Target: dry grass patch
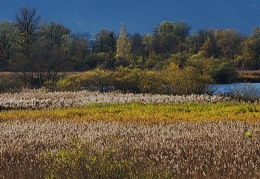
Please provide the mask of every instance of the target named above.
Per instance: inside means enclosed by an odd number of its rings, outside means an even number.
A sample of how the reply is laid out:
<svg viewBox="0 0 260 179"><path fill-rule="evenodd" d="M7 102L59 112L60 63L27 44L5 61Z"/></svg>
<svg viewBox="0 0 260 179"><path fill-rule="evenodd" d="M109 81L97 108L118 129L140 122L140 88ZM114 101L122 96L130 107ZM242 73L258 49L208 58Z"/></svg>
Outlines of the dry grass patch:
<svg viewBox="0 0 260 179"><path fill-rule="evenodd" d="M253 129L259 129L260 124L251 124L243 122L213 122L191 123L183 122L172 124L141 125L136 125L132 123L100 122L22 122L14 121L12 122L4 122L0 124L1 131L0 135L1 170L0 174L1 178L67 178L71 177L76 178L112 178L117 176L131 178L159 178L159 176L165 177L184 178L260 178L260 147L259 149L260 135ZM245 134L246 131L251 131L253 136L248 138Z"/></svg>

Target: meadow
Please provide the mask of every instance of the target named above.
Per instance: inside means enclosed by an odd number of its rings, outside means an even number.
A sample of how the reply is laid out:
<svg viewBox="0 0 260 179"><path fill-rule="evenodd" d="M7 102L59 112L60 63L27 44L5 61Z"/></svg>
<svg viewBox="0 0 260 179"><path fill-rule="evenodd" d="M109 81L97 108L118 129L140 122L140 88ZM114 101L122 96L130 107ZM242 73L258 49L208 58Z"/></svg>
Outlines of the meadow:
<svg viewBox="0 0 260 179"><path fill-rule="evenodd" d="M0 102L1 109L0 116L0 178L146 178L260 178L260 106L258 102L253 103L237 101L221 96L197 95L182 96L137 94L83 92L64 92L48 93L41 91L26 91L15 94L0 94Z"/></svg>

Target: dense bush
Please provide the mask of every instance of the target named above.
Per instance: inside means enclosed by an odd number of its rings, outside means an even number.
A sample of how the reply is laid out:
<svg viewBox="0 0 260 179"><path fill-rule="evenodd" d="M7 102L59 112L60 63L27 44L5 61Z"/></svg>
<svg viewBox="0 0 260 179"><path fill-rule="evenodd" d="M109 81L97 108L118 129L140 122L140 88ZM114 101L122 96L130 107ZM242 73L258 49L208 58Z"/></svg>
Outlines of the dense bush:
<svg viewBox="0 0 260 179"><path fill-rule="evenodd" d="M187 95L192 93L199 94L204 92L206 84L210 82L210 77L206 75L202 75L199 71L192 67L188 67L181 70L176 64L172 63L172 64L160 71L144 70L137 68L132 69L123 67L119 67L114 71L103 70L97 69L90 71L88 71L83 74L77 74L71 75L61 79L54 85L55 87L54 89L58 91L75 91L84 89L87 90L94 90L104 92L112 90L118 90L123 92L142 93L150 93L173 94ZM50 90L54 87L50 85L44 87Z"/></svg>
<svg viewBox="0 0 260 179"><path fill-rule="evenodd" d="M160 72L161 78L163 82L164 86L165 93L170 94L175 94L186 95L194 93L197 94L201 94L205 91L206 85L207 84L211 81L210 77L206 75L202 75L199 70L196 69L192 67L188 67L183 69L180 69L176 64L172 63L169 66Z"/></svg>
<svg viewBox="0 0 260 179"><path fill-rule="evenodd" d="M236 79L237 75L237 73L236 69L231 66L230 63L226 62L221 62L223 63L218 63L214 65L210 68L209 73L214 80L218 83L228 83L232 82Z"/></svg>
<svg viewBox="0 0 260 179"><path fill-rule="evenodd" d="M136 68L132 69L120 67L114 74L114 84L116 89L124 92L143 93L161 93L162 88L162 84L160 81L159 77L156 72L153 71L143 70Z"/></svg>

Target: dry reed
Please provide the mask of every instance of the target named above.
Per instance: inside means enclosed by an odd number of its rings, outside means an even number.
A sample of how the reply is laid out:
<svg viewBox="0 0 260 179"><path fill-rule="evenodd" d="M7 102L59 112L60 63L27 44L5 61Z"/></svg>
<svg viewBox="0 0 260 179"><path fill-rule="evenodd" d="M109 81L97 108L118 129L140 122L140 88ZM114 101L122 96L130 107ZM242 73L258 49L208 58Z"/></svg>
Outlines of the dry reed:
<svg viewBox="0 0 260 179"><path fill-rule="evenodd" d="M129 93L125 94L119 93L109 93L89 92L85 91L73 92L46 92L38 90L31 90L18 93L8 93L0 94L0 109L39 109L50 108L48 109L57 108L73 107L82 106L94 103L124 103L137 102L146 104L149 103L153 103L176 104L190 102L207 103L225 102L232 100L227 97L216 95L196 95L182 96L151 94L135 94Z"/></svg>
<svg viewBox="0 0 260 179"><path fill-rule="evenodd" d="M55 156L55 153L61 149L75 147L75 142L88 143L92 146L94 150L101 151L107 148L117 149L113 157L123 160L130 156L132 162L137 164L145 160L149 160L151 165L155 167L162 168L175 178L260 178L260 134L254 133L254 129L259 129L260 124L251 124L243 122L228 122L186 123L147 125L137 125L133 123L129 123L121 124L113 122L90 122L86 123L68 122L23 122L15 121L0 123L0 153L1 163L0 174L1 178L43 178L47 176L46 167L43 162L38 157L47 151ZM245 134L246 131L252 131L253 136L248 138ZM148 166L142 166L144 170ZM73 176L77 178L82 178L79 176Z"/></svg>

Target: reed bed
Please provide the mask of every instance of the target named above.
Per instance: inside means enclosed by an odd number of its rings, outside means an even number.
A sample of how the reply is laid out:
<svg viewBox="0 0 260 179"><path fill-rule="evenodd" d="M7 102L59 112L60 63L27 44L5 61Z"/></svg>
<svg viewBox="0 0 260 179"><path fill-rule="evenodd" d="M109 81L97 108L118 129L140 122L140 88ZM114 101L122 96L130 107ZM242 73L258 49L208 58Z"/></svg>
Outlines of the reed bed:
<svg viewBox="0 0 260 179"><path fill-rule="evenodd" d="M242 122L211 122L191 123L183 122L165 125L161 124L153 125L137 125L133 123L99 122L28 122L13 121L0 123L0 156L1 160L0 167L0 178L7 178L111 178L115 177L138 178L158 178L162 177L169 178L260 178L260 136L255 129L259 129L260 124L253 124ZM253 135L249 137L245 135L245 131L251 131Z"/></svg>
<svg viewBox="0 0 260 179"><path fill-rule="evenodd" d="M49 108L47 109L60 108L73 107L84 106L88 104L97 103L117 103L122 104L126 103L137 102L145 104L152 103L176 104L191 102L207 103L226 102L232 100L227 97L216 95L196 95L182 96L151 94L139 94L127 93L127 94L111 92L112 93L87 92L88 91L68 92L45 92L41 90L31 90L18 93L8 93L0 94L0 109L42 109Z"/></svg>
<svg viewBox="0 0 260 179"><path fill-rule="evenodd" d="M214 104L210 103L201 103L189 102L191 103L177 104L158 104L154 103L146 104L137 103L115 104L91 104L81 107L54 109L28 110L8 110L0 112L0 122L11 121L53 121L85 122L102 121L100 122L139 123L140 125L153 124L172 124L178 122L190 122L194 123L203 121L207 122L228 121L238 121L250 123L260 123L260 105L256 104L228 102L230 103L219 102Z"/></svg>
<svg viewBox="0 0 260 179"><path fill-rule="evenodd" d="M195 95L185 96L154 95L146 94L130 94L86 92L66 92L48 93L40 91L31 91L12 94L0 94L1 109L10 109L0 111L0 178L6 179L41 178L137 178L250 178L260 178L260 105L256 103L237 102L222 96Z"/></svg>

